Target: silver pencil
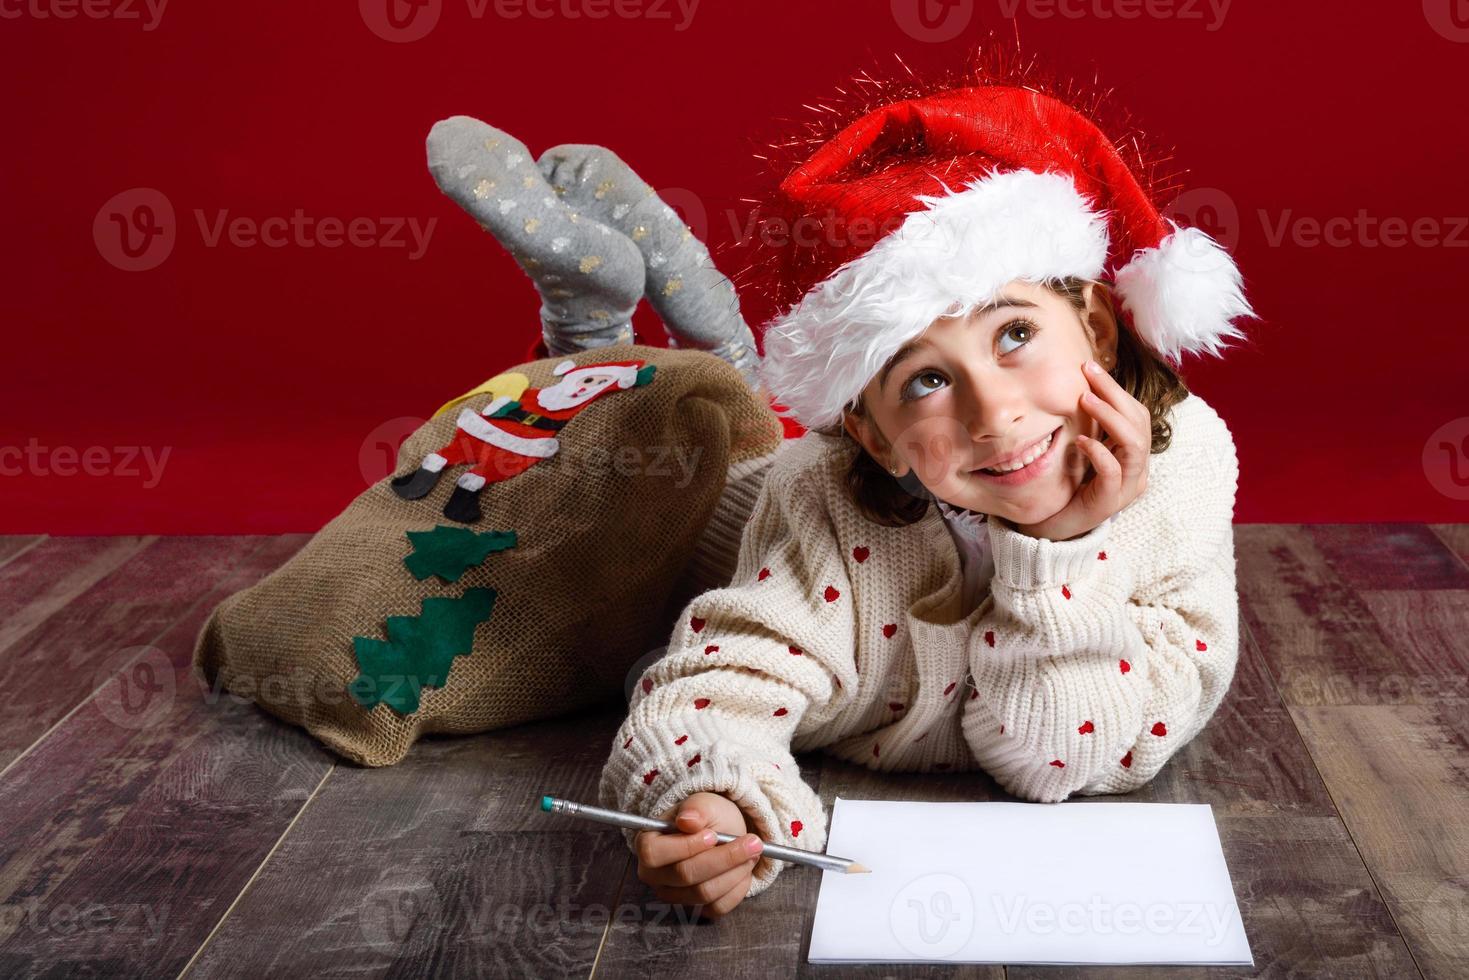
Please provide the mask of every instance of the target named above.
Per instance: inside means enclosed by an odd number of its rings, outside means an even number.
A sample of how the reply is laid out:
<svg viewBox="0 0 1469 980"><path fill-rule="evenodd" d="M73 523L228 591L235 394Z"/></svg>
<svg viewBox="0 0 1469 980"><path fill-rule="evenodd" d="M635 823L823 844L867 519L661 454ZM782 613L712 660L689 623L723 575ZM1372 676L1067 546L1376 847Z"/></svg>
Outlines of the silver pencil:
<svg viewBox="0 0 1469 980"><path fill-rule="evenodd" d="M665 821L543 795L539 805L543 811L580 817L631 829L683 833L673 821ZM852 860L821 853L765 842L762 854L771 858L843 873L869 873L870 869ZM718 832L717 843L727 843L744 836Z"/></svg>

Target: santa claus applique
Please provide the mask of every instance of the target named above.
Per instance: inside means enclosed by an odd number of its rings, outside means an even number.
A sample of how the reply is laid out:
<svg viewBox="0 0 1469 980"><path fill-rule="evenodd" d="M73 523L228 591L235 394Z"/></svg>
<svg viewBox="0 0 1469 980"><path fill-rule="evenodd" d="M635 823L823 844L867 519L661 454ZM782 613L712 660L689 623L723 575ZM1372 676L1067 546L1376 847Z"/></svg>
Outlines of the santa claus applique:
<svg viewBox="0 0 1469 980"><path fill-rule="evenodd" d="M568 421L603 395L652 383L656 367L639 360L596 363L579 367L567 359L552 370L561 380L549 387L525 389L519 400L500 395L477 412L467 407L460 411L453 439L440 449L427 455L417 470L391 479L392 490L404 499L419 499L431 492L446 466L473 463L456 481L456 486L443 510L445 516L459 523L476 523L481 517L479 495L486 484L508 480L560 451L556 434Z"/></svg>

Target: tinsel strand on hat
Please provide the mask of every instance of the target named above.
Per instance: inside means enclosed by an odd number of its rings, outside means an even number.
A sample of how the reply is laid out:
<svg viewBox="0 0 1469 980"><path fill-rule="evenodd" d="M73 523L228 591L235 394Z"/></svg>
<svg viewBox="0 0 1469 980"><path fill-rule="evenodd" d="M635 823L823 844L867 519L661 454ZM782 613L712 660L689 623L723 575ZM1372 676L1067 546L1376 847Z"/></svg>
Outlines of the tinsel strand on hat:
<svg viewBox="0 0 1469 980"><path fill-rule="evenodd" d="M737 278L758 294L770 295L781 310L764 328L761 374L777 402L808 429L832 426L891 355L942 315L958 315L989 301L1012 279L1041 282L1073 277L1111 281L1130 327L1145 345L1176 365L1183 351L1219 354L1226 339L1244 337L1231 321L1253 315L1232 257L1201 229L1183 227L1161 216L1154 201L1178 188L1158 179L1141 134L1131 131L1121 143L1106 138L1096 121L1104 93L1062 92L1060 85L1038 83L1033 64L1021 66L985 56L962 77L873 83L843 110L822 105L818 122L782 147L800 159L775 164L785 175L769 197L756 203L757 253Z"/></svg>

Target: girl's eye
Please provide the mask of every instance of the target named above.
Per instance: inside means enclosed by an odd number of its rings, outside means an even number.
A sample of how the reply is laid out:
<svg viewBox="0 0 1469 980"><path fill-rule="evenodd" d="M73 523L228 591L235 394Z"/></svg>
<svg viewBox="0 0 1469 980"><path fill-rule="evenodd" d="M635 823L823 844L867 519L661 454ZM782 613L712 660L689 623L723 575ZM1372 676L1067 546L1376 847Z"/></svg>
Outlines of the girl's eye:
<svg viewBox="0 0 1469 980"><path fill-rule="evenodd" d="M919 386L923 393L913 394L914 383L924 378L938 378L942 379L942 375L935 371L925 369L911 376L899 393L900 404L923 399L930 392L938 390L938 387ZM1022 333L1024 338L1013 350L1029 342L1039 332L1039 328L1027 320L1014 320L999 329L999 336L1001 340L1018 332ZM1009 352L1001 349L1001 357Z"/></svg>

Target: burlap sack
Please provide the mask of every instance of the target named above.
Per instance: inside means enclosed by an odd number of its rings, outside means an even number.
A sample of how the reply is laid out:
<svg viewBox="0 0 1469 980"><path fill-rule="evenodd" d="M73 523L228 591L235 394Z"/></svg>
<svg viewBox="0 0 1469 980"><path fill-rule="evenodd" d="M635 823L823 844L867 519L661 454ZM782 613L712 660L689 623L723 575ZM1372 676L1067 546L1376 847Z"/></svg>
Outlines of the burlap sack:
<svg viewBox="0 0 1469 980"><path fill-rule="evenodd" d="M742 530L771 457L783 439L780 420L728 363L706 352L627 345L536 361L515 368L535 389L555 385L554 365L640 360L656 367L651 383L604 395L584 408L559 431L560 452L481 492L482 520L458 526L440 513L462 467L446 468L435 490L421 500L402 500L384 478L360 495L283 567L217 606L200 632L194 653L194 670L214 691L225 689L308 731L336 752L362 765L377 766L398 762L421 733L473 733L561 715L622 697L626 672L647 650L667 642L675 618L692 594L730 581ZM418 709L402 715L386 702L366 709L348 690L362 675L353 637L388 641L387 616L420 616L429 597L459 598L484 587L494 591L492 612L472 630L472 652L454 657L443 684L418 688ZM515 545L491 553L451 583L434 574L420 582L404 564L415 548L405 532L431 531L436 525L514 533ZM480 411L495 395L484 391L435 416L402 444L395 473L402 475L454 436L460 406Z"/></svg>

